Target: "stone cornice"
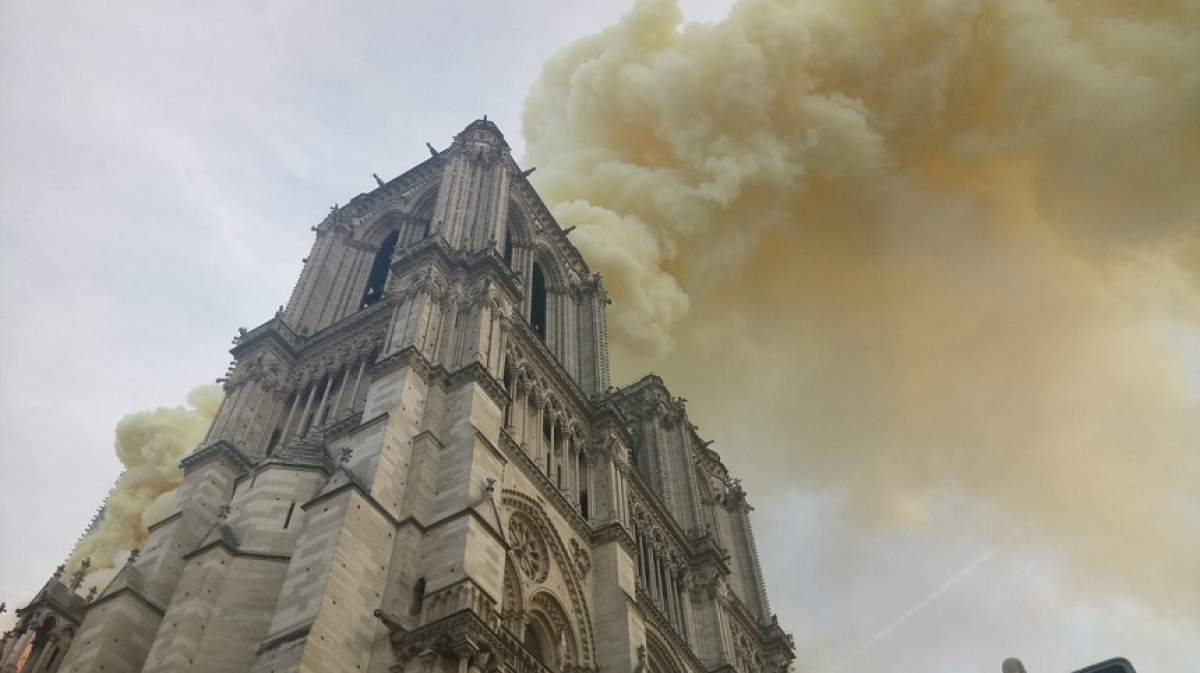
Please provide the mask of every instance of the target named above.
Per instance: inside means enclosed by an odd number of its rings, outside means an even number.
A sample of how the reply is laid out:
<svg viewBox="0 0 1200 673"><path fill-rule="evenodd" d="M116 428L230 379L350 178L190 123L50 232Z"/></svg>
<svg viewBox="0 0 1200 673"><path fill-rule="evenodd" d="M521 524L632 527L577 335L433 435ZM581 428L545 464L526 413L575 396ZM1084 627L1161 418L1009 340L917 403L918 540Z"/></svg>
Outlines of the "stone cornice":
<svg viewBox="0 0 1200 673"><path fill-rule="evenodd" d="M589 542L593 547L616 541L633 558L637 558L636 542L626 528L615 520L607 523L597 529L593 534Z"/></svg>
<svg viewBox="0 0 1200 673"><path fill-rule="evenodd" d="M477 361L471 362L451 372L441 365L432 363L414 346L407 346L377 361L371 368L372 375L377 377L392 373L407 366L422 379L426 385L440 384L445 389L455 388L470 382L477 383L501 410L509 401L508 395L501 382L496 379L487 368Z"/></svg>
<svg viewBox="0 0 1200 673"><path fill-rule="evenodd" d="M287 563L291 559L291 555L262 551L246 550L232 546L222 539L218 538L193 550L182 556L185 561L198 557L213 549L220 548L235 557L274 561Z"/></svg>
<svg viewBox="0 0 1200 673"><path fill-rule="evenodd" d="M120 596L128 594L161 617L165 614L165 610L151 599L132 587L127 585L110 593L104 594L93 601L88 607L89 612L96 607Z"/></svg>
<svg viewBox="0 0 1200 673"><path fill-rule="evenodd" d="M447 389L459 387L469 382L477 383L499 408L503 409L510 402L509 397L501 382L495 378L487 368L477 361L473 361L446 376L446 385Z"/></svg>
<svg viewBox="0 0 1200 673"><path fill-rule="evenodd" d="M438 271L447 276L460 276L463 280L472 281L484 276L497 281L508 294L509 301L516 302L523 294L515 275L490 249L484 251L470 252L454 248L440 233L435 233L407 248L396 252L391 261L392 274L399 278L422 272L428 262L437 262Z"/></svg>
<svg viewBox="0 0 1200 673"><path fill-rule="evenodd" d="M339 209L341 216L351 217L368 215L380 206L392 200L402 198L409 189L432 176L442 162L441 156L433 156L375 189L355 196L344 206Z"/></svg>
<svg viewBox="0 0 1200 673"><path fill-rule="evenodd" d="M464 609L443 618L410 631L403 630L380 612L376 615L390 630L394 657L401 667L415 657L434 652L455 657L474 658L482 656L495 662L477 666L485 670L517 670L529 673L551 673L550 669L543 665L516 638L501 627L495 629L470 609ZM576 671L596 671L575 666Z"/></svg>
<svg viewBox="0 0 1200 673"><path fill-rule="evenodd" d="M182 459L180 465L187 472L213 460L220 460L227 463L244 472L249 471L254 463L238 448L224 440L219 440L193 452Z"/></svg>
<svg viewBox="0 0 1200 673"><path fill-rule="evenodd" d="M311 630L311 622L302 626L267 639L257 649L256 654L260 655L263 653L287 643L301 639L307 636Z"/></svg>
<svg viewBox="0 0 1200 673"><path fill-rule="evenodd" d="M301 504L301 508L306 511L311 507L323 501L331 499L347 491L353 491L363 498L368 505L387 520L395 528L400 526L400 522L357 481L348 479L347 481L336 487L318 494L309 500Z"/></svg>
<svg viewBox="0 0 1200 673"><path fill-rule="evenodd" d="M359 310L324 328L313 334L305 336L298 335L282 318L281 314L239 336L230 352L236 358L242 358L258 344L267 340L283 348L285 354L294 361L310 356L320 350L319 346L335 341L341 341L340 337L381 316L390 316L389 308L394 305L394 300L389 296L385 296L376 303L364 309Z"/></svg>
<svg viewBox="0 0 1200 673"><path fill-rule="evenodd" d="M264 342L273 343L282 348L286 354L294 358L298 350L301 339L282 318L282 314L278 314L264 323L236 337L234 345L229 351L235 358L239 358L259 344Z"/></svg>
<svg viewBox="0 0 1200 673"><path fill-rule="evenodd" d="M153 533L156 529L166 525L175 521L182 516L182 510L177 510L171 514L149 525L147 528L148 533ZM240 481L245 475L238 477L236 481Z"/></svg>

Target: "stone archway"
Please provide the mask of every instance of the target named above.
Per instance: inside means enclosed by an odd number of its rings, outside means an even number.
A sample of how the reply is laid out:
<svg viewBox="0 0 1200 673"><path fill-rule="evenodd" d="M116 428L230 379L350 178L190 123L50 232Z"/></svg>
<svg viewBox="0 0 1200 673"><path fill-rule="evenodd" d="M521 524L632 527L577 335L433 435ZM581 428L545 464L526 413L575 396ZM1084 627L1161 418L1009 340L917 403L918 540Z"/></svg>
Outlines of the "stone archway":
<svg viewBox="0 0 1200 673"><path fill-rule="evenodd" d="M577 663L582 666L595 666L595 639L585 590L575 572L571 554L540 505L530 497L512 489L503 490L502 504L516 512L520 512L536 523L540 532L547 544L551 556L561 570L570 600L570 609L561 606L564 617L574 628L577 653Z"/></svg>

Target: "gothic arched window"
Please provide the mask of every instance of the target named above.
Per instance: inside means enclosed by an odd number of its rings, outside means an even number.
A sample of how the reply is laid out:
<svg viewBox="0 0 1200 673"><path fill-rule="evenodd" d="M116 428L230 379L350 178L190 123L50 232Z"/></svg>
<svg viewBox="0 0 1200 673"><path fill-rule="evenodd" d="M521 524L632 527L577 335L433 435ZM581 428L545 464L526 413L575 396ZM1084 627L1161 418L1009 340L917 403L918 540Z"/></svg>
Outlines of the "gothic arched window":
<svg viewBox="0 0 1200 673"><path fill-rule="evenodd" d="M398 241L399 231L395 230L386 236L375 255L369 274L366 288L363 295L360 308L364 308L378 302L381 297L388 278L391 258Z"/></svg>
<svg viewBox="0 0 1200 673"><path fill-rule="evenodd" d="M540 339L544 342L546 338L547 306L547 294L545 276L540 265L536 261L533 265L531 285L530 324Z"/></svg>
<svg viewBox="0 0 1200 673"><path fill-rule="evenodd" d="M506 363L503 370L502 379L504 389L507 394L507 399L504 406L503 413L503 424L505 428L510 427L513 398L515 397L514 380L512 370Z"/></svg>
<svg viewBox="0 0 1200 673"><path fill-rule="evenodd" d="M511 269L513 264L513 246L512 233L510 228L506 228L503 251L503 258L506 265Z"/></svg>

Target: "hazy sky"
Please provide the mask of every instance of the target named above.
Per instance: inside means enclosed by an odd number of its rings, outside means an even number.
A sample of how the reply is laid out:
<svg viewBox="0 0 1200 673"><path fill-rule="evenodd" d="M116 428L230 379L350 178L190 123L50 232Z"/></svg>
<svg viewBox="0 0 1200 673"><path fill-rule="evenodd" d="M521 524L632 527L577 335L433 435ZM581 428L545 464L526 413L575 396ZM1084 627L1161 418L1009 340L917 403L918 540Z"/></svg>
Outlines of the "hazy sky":
<svg viewBox="0 0 1200 673"><path fill-rule="evenodd" d="M311 231L332 205L374 188L371 172L389 179L427 157L425 141L441 148L461 128L484 113L497 122L521 158L521 105L547 58L569 42L614 22L629 8L623 3L353 3L112 3L2 2L0 6L0 447L0 598L11 607L26 601L65 556L119 471L111 446L114 422L129 411L181 404L189 388L224 374L235 328L260 324L285 302L311 243ZM1184 673L1200 662L1200 628L1191 620L1163 618L1131 596L1078 586L1054 544L1021 545L1025 524L951 489L923 527L874 530L841 526L839 494L791 488L758 498L748 482L773 610L796 637L801 670L822 673L998 671L1002 658L1021 655L1031 673L1061 673L1115 654L1131 657L1142 672ZM724 15L724 2L682 2L687 18L708 21ZM1195 364L1200 341L1191 329L1169 331L1181 352ZM720 448L735 470L755 461L753 451ZM676 391L701 401L705 389Z"/></svg>

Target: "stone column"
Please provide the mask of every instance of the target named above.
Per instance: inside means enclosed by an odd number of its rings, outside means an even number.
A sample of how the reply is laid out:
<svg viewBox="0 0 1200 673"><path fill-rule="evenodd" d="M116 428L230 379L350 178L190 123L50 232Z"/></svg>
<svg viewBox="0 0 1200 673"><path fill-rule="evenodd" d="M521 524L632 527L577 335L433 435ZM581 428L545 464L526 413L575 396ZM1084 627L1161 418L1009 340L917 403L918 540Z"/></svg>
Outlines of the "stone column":
<svg viewBox="0 0 1200 673"><path fill-rule="evenodd" d="M334 377L331 373L326 376L326 382L321 400L315 412L314 411L315 424L323 425L326 419L323 416L326 403L328 400L329 393L332 386Z"/></svg>
<svg viewBox="0 0 1200 673"><path fill-rule="evenodd" d="M341 403L348 381L350 371L351 363L347 363L342 374L341 381L330 412L330 415L334 421L340 417L339 411Z"/></svg>
<svg viewBox="0 0 1200 673"><path fill-rule="evenodd" d="M31 662L28 662L24 670L30 673L36 673L41 670L42 666L47 659L51 651L55 650L55 644L57 640L57 636L48 636L46 641L37 655Z"/></svg>
<svg viewBox="0 0 1200 673"><path fill-rule="evenodd" d="M308 414L310 410L317 386L317 381L312 381L310 385L304 409L298 421L298 429L300 436L304 436L308 428L304 426L309 418ZM308 426L311 427L311 421Z"/></svg>
<svg viewBox="0 0 1200 673"><path fill-rule="evenodd" d="M683 625L683 636L688 643L695 643L697 640L697 635L694 631L695 627L695 615L692 596L694 576L686 572L682 577L681 598Z"/></svg>
<svg viewBox="0 0 1200 673"><path fill-rule="evenodd" d="M550 426L549 445L546 452L545 469L552 485L558 486L554 470L555 465L556 441L557 418L555 414L551 414L550 419Z"/></svg>
<svg viewBox="0 0 1200 673"><path fill-rule="evenodd" d="M658 555L653 543L649 544L648 568L650 595L653 601L657 601L660 595L658 568Z"/></svg>
<svg viewBox="0 0 1200 673"><path fill-rule="evenodd" d="M349 402L350 410L352 413L357 399L357 395L361 384L361 379L363 374L369 357L369 353L363 353L360 362L354 385Z"/></svg>

